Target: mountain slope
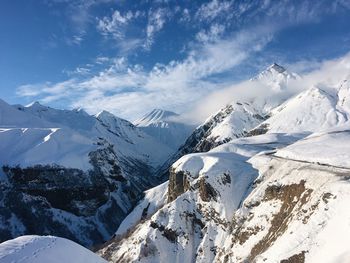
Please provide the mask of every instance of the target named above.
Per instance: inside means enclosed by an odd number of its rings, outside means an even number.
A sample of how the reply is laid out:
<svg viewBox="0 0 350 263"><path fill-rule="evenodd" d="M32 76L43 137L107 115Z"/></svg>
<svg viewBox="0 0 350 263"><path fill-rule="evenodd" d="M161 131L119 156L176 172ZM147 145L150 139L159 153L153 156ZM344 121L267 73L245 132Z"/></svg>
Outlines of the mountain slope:
<svg viewBox="0 0 350 263"><path fill-rule="evenodd" d="M346 205L350 199L348 177L350 166L348 149L340 146L350 141L350 132L344 128L333 131L313 135L301 140L305 135L268 134L235 140L220 146L206 153L194 154L183 157L173 165L167 192L168 202L159 206L159 210L139 219L138 223L123 236L117 237L99 251L100 255L113 262L203 262L346 262L349 251L347 244L350 231L347 222L350 218ZM324 146L316 157L312 154L315 141ZM300 161L283 157L286 153L300 155ZM338 167L339 155L344 157L342 167Z"/></svg>
<svg viewBox="0 0 350 263"><path fill-rule="evenodd" d="M159 193L142 201L130 215L132 224L122 223L124 227L117 231L117 236L102 248L98 253L108 260L114 262L243 262L347 262L350 251L347 245L350 230L347 223L350 219L350 215L345 205L350 201L349 188L350 154L349 91L348 81L343 81L338 87L312 87L272 109L270 116L254 129L241 135L250 137L227 140L222 142L207 152L188 154L179 159L171 166L169 180L162 188L148 190ZM212 134L228 117L241 111L224 111L212 118L215 127L207 130ZM192 142L187 144L188 153L194 150L205 132L201 132ZM220 129L217 135L222 136L226 134L224 129ZM235 125L240 123L234 120Z"/></svg>
<svg viewBox="0 0 350 263"><path fill-rule="evenodd" d="M174 151L178 149L178 147L182 145L190 134L194 127L190 125L177 121L176 122L176 117L179 117L179 115L173 112L163 110L159 109L154 109L149 113L144 116L140 119L134 122L136 126L157 140L168 146L174 150Z"/></svg>
<svg viewBox="0 0 350 263"><path fill-rule="evenodd" d="M172 151L129 122L116 117L108 112L102 112L96 116L91 116L80 110L58 110L35 103L26 107L9 105L1 100L0 114L1 118L0 129L0 165L4 168L0 170L1 210L0 240L5 240L25 234L53 234L66 237L87 246L104 242L112 236L118 226L142 195L143 191L157 184L159 180L152 175L157 166L163 162ZM39 219L43 224L35 224Z"/></svg>
<svg viewBox="0 0 350 263"><path fill-rule="evenodd" d="M233 214L250 190L252 183L258 175L258 171L246 162L251 156L261 151L269 150L292 142L299 138L283 135L274 135L270 134L258 138L238 139L218 147L207 153L199 153L187 155L178 160L172 167L167 192L167 204L162 201L158 211L147 212L143 218L139 213L132 212L135 227L128 231L118 230L116 234L121 234L110 244L99 252L108 260L114 262L133 262L139 260L143 262L161 262L165 260L169 262L195 262L200 255L207 258L207 262L212 262L213 255L206 255L202 254L213 250L213 246L221 246L215 241L223 238L228 230ZM135 208L138 212L145 204L140 203L140 208ZM154 201L148 201L151 206L155 206ZM138 216L139 220L134 219Z"/></svg>
<svg viewBox="0 0 350 263"><path fill-rule="evenodd" d="M159 177L168 178L168 168L178 159L184 155L195 152L205 152L221 144L228 142L233 139L246 136L248 132L269 118L271 110L282 103L291 96L291 92L289 88L289 82L300 78L297 74L288 72L285 68L276 64L273 64L246 83L247 87L253 88L252 92L256 91L257 95L252 94L248 97L243 99L236 99L226 106L211 116L201 125L197 127L175 154L174 153L158 171Z"/></svg>
<svg viewBox="0 0 350 263"><path fill-rule="evenodd" d="M349 82L345 80L337 87L312 87L292 98L273 110L270 118L265 121L256 129L257 133L262 132L279 132L320 131L343 125L349 123L350 117L350 99L350 87Z"/></svg>

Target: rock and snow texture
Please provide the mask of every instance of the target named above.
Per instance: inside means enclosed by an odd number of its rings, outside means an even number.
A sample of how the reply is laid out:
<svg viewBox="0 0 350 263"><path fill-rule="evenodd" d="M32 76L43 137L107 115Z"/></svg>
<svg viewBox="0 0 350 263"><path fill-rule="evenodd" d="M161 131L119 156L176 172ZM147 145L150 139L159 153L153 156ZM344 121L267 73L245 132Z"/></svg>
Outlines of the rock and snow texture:
<svg viewBox="0 0 350 263"><path fill-rule="evenodd" d="M133 210L125 219L119 227L116 233L117 238L125 235L142 220L145 220L151 216L163 206L167 203L167 198L168 182L164 183L145 192L145 196L140 202Z"/></svg>
<svg viewBox="0 0 350 263"><path fill-rule="evenodd" d="M180 150L177 157L181 157L181 155L193 152L200 152L207 151L221 144L246 135L249 131L269 117L270 112L274 107L278 106L291 96L290 91L288 88L289 82L301 78L297 75L289 72L281 66L273 64L248 82L248 85L255 88L258 95L254 96L252 95L246 98L237 98L228 105L211 116L201 125L197 127ZM268 93L263 97L261 93Z"/></svg>
<svg viewBox="0 0 350 263"><path fill-rule="evenodd" d="M194 153L183 156L171 166L165 205L163 192L158 210L141 219L139 211L147 206L156 207L151 199L141 202L132 227L123 235L118 236L97 253L112 262L230 262L234 263L253 262L348 262L350 254L349 243L350 230L349 225L350 213L346 206L350 201L350 155L350 128L349 124L350 108L350 86L348 81L342 81L339 85L332 87L316 85L285 101L281 100L275 104L270 101L231 104L210 118L193 133L182 148L182 154L204 151L208 152ZM272 81L274 90L282 91L288 81L299 77L288 74L278 65L274 65L256 79L263 79L275 73L284 81ZM257 122L246 121L245 117L252 116L256 113L261 117ZM244 138L234 139L234 137L250 136Z"/></svg>
<svg viewBox="0 0 350 263"><path fill-rule="evenodd" d="M45 234L58 224L66 236L90 246L89 240L104 240L114 232L116 236L105 244L97 253L107 260L113 262L231 262L235 263L256 262L348 262L350 234L349 221L350 183L350 145L350 86L348 81L343 81L337 86L316 85L291 98L288 85L300 77L286 71L283 67L274 64L250 81L254 86L271 88L271 97L258 97L244 101L236 100L213 115L195 130L178 152L159 167L160 163L168 157L166 145L161 152L154 152L154 138L130 123L105 112L94 117L92 123L84 121L74 127L74 113L90 120L91 116L81 111L54 111L36 103L29 107L0 105L20 120L25 121L29 114L32 121L26 122L27 127L17 127L15 122L5 114L0 115L7 127L0 127L6 140L0 140L4 151L22 153L22 144L6 144L10 140L28 140L38 135L40 143L32 145L23 145L24 149L40 149L62 132L73 134L66 143L74 146L77 140L95 148L82 151L89 152L89 167L63 168L64 158L59 161L61 166L41 166L24 169L20 167L5 167L0 186L3 207L1 235L7 238L25 233L28 229ZM150 126L172 120L171 114L163 111L155 111L146 118L140 120L139 125ZM169 181L145 192L142 201L137 198L146 188L162 181L150 173L158 168L157 174L170 166ZM35 224L23 224L23 219L29 215L35 221L43 218L43 228L37 230ZM22 157L29 160L34 154ZM127 216L134 204L136 208ZM68 187L75 181L74 187ZM66 118L59 117L64 113Z"/></svg>
<svg viewBox="0 0 350 263"><path fill-rule="evenodd" d="M106 111L92 117L82 110L58 110L35 103L25 107L20 105L12 106L0 100L0 167L1 211L0 240L2 241L26 234L52 234L66 237L87 246L106 241L112 236L121 222L141 196L143 191L158 184L160 180L152 175L154 170L167 159L172 150L127 121L116 117ZM35 224L39 219L43 224Z"/></svg>
<svg viewBox="0 0 350 263"><path fill-rule="evenodd" d="M89 250L69 240L52 236L24 236L1 243L0 246L0 262L5 263L45 263L49 262L54 263L70 262L81 263L108 263L106 261Z"/></svg>
<svg viewBox="0 0 350 263"><path fill-rule="evenodd" d="M268 134L234 140L205 153L190 154L177 161L172 168L167 195L168 202L150 217L142 220L124 236L113 240L98 253L111 262L279 262L347 262L350 253L349 244L350 229L348 223L350 215L347 205L350 201L349 166L348 159L344 160L343 167L338 167L339 156L348 157L347 147L342 150L340 145L349 144L349 130L339 130L316 134L305 138L305 134ZM312 146L315 142L324 145L319 154L314 156ZM301 153L300 160L288 159L291 153Z"/></svg>
<svg viewBox="0 0 350 263"><path fill-rule="evenodd" d="M237 97L230 103L217 112L207 118L204 123L198 126L187 139L183 145L170 157L159 170L159 174L164 177L168 177L168 168L177 160L184 155L195 152L206 152L221 144L229 142L230 140L249 135L253 135L262 133L260 128L252 134L249 133L260 124L269 118L271 110L278 106L296 92L289 88L290 82L301 78L296 74L289 72L281 66L274 63L255 77L251 79L245 84L252 89L252 94L244 98ZM262 129L264 134L266 129Z"/></svg>
<svg viewBox="0 0 350 263"><path fill-rule="evenodd" d="M346 206L350 199L349 169L338 168L331 165L327 166L317 164L277 158L272 156L260 156L253 159L252 163L260 172L260 182L246 199L233 218L232 233L225 239L225 244L218 257L229 262L334 262L348 262L350 249L348 245L350 229L348 224L350 213ZM329 152L328 157L332 160L334 152ZM341 139L338 143L344 143Z"/></svg>
<svg viewBox="0 0 350 263"><path fill-rule="evenodd" d="M300 138L300 136L278 135L269 134L261 136L234 140L206 153L198 153L187 155L178 160L172 167L166 195L167 203L163 204L164 200L164 191L160 189L152 189L151 192L159 191L161 199L156 201L148 198L137 207L135 212L132 212L133 222L136 214L137 223L133 223L134 227L127 232L118 230L122 235L118 236L106 247L98 252L111 262L133 262L139 260L143 262L210 262L214 259L217 247L223 246L224 238L229 230L234 213L251 189L253 182L258 175L258 171L247 161L249 157L261 151L270 151L291 143ZM140 219L141 210L148 206L153 207L159 206L159 210ZM128 221L122 224L128 225Z"/></svg>
<svg viewBox="0 0 350 263"><path fill-rule="evenodd" d="M134 124L142 130L159 141L173 149L175 151L183 144L194 128L193 126L184 123L177 120L179 115L173 112L159 109L154 109L149 113L144 116L140 119L135 121Z"/></svg>

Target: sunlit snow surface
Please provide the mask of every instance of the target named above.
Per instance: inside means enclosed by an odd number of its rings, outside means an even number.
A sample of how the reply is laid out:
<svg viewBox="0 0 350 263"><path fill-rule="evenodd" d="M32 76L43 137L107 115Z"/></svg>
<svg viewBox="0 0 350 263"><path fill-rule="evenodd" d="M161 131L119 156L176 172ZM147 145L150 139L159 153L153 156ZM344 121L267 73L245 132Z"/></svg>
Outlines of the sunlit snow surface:
<svg viewBox="0 0 350 263"><path fill-rule="evenodd" d="M69 240L62 238L50 236L30 236L24 236L4 242L0 244L0 263L68 263L72 262L77 263L105 263L106 261L89 250Z"/></svg>
<svg viewBox="0 0 350 263"><path fill-rule="evenodd" d="M121 159L130 159L137 160L154 167L164 162L172 151L169 147L157 142L156 140L127 121L119 118L105 111L95 116L89 115L82 110L58 110L35 103L26 107L20 106L12 106L0 100L0 165L19 165L23 167L39 164L57 164L69 168L75 168L86 170L91 168L89 160L89 153L98 148L97 142L102 138L114 146L114 150Z"/></svg>

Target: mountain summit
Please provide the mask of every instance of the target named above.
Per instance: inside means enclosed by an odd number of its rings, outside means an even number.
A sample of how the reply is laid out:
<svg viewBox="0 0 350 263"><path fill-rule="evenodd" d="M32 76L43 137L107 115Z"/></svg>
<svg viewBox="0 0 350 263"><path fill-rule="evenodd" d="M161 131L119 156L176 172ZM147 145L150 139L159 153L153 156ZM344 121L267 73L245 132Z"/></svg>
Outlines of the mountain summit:
<svg viewBox="0 0 350 263"><path fill-rule="evenodd" d="M178 114L170 111L159 109L154 109L140 119L134 122L136 126L140 128L145 132L153 137L157 140L165 144L170 147L175 151L184 143L186 139L189 135L193 128L191 125L188 125L179 121L175 120L175 118L180 116Z"/></svg>
<svg viewBox="0 0 350 263"><path fill-rule="evenodd" d="M177 113L170 111L159 109L153 109L152 111L147 114L146 114L141 118L135 121L134 123L136 126L143 127L148 126L154 123L156 123L160 121L166 121L170 119L168 118L179 116Z"/></svg>
<svg viewBox="0 0 350 263"><path fill-rule="evenodd" d="M282 73L286 71L286 70L285 68L281 66L276 63L273 63L272 65L268 67L268 69L278 71L276 72Z"/></svg>

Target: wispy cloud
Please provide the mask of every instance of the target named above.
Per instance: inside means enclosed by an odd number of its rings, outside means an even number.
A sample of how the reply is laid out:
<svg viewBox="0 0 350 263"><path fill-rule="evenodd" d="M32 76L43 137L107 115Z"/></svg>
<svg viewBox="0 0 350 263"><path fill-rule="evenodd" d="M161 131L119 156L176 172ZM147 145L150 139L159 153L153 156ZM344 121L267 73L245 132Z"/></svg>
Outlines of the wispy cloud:
<svg viewBox="0 0 350 263"><path fill-rule="evenodd" d="M310 61L302 60L288 65L287 70L292 73L294 69L300 73L302 78L290 79L287 86L281 91L272 89L271 86L263 82L257 82L246 80L240 82L232 85L224 85L220 88L199 99L182 117L188 121L202 121L209 116L233 101L249 101L257 99L261 101L267 100L271 101L275 100L280 101L279 98L286 99L304 90L314 87L319 87L327 90L337 89L342 82L350 79L350 53L348 53L338 58L320 61ZM264 68L259 69L264 71Z"/></svg>
<svg viewBox="0 0 350 263"><path fill-rule="evenodd" d="M213 0L203 4L202 5L198 10L195 15L200 21L206 21L210 22L216 18L223 15L231 13L231 9L233 4L233 1L227 1Z"/></svg>
<svg viewBox="0 0 350 263"><path fill-rule="evenodd" d="M128 25L132 20L136 19L142 15L143 14L139 11L133 12L132 11L128 11L123 14L118 10L115 10L110 18L106 16L101 19L98 19L97 29L104 35L107 36L112 36L117 39L123 39L125 36L125 32Z"/></svg>
<svg viewBox="0 0 350 263"><path fill-rule="evenodd" d="M156 107L165 108L181 112L188 110L199 100L215 90L224 88L229 86L231 91L232 78L228 81L223 78L218 82L216 76L227 74L247 60L257 61L256 57L273 39L275 33L291 25L318 21L323 15L333 13L342 8L350 8L346 1L334 0L330 6L328 1L292 1L288 0L274 1L264 0L248 1L226 1L212 0L199 5L197 9L179 8L172 10L165 6L154 5L146 12L114 9L112 14L98 19L94 18L98 31L104 36L113 40L119 40L115 44L118 48L118 58L99 56L95 62L99 67L99 71L93 72L90 68L80 67L75 69L69 79L62 82L20 86L17 91L18 95L42 100L44 102L53 102L63 100L73 107L82 107L93 113L106 109L120 116L133 119ZM171 19L175 19L180 23L186 23L193 31L193 37L186 45L184 58L145 67L130 59L128 54L139 48L150 50L157 39L157 34L164 30ZM315 61L307 65L307 61L300 61L291 65L303 72L309 72L321 67L323 62ZM96 0L89 0L84 6L85 10L96 4ZM128 34L130 28L138 26L137 36ZM138 19L142 19L142 23L134 24ZM223 101L218 98L216 106ZM224 93L225 99L229 98L228 93ZM84 21L84 14L78 20ZM74 6L83 5L81 1ZM274 23L269 22L272 18ZM235 27L244 28L239 30Z"/></svg>
<svg viewBox="0 0 350 263"><path fill-rule="evenodd" d="M216 74L223 73L238 65L244 60L262 49L271 39L271 30L264 27L238 32L229 38L215 43L201 43L192 47L187 57L181 61L172 61L165 65L157 64L150 71L146 71L141 65L130 65L125 58L116 59L112 66L91 77L83 79L71 79L62 83L39 85L27 85L19 88L17 94L21 96L38 96L45 102L64 99L69 100L72 107L83 107L91 112L96 112L104 108L124 117L133 118L154 107L164 107L178 110L187 108L195 101L217 87L217 83L211 81L210 77Z"/></svg>
<svg viewBox="0 0 350 263"><path fill-rule="evenodd" d="M150 8L148 15L148 22L146 30L146 35L145 48L150 48L154 41L154 38L155 34L161 30L169 17L171 14L169 10L164 8L158 8L154 10Z"/></svg>

